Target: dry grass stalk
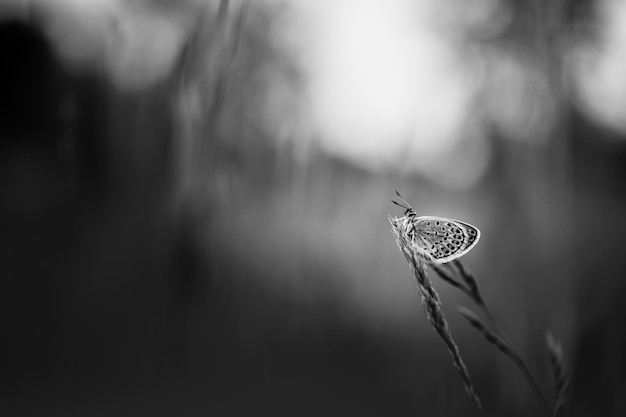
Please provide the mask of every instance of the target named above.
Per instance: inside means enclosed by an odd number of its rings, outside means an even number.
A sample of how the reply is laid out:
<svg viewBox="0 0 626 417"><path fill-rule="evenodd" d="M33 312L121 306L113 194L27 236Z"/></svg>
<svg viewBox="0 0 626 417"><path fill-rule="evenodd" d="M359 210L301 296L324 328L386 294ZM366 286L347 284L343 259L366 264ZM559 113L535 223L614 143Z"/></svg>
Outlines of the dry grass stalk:
<svg viewBox="0 0 626 417"><path fill-rule="evenodd" d="M470 293L470 297L480 306L484 308L486 307L478 285L478 283L473 274L457 259L451 262L456 268L458 272L460 277L467 287Z"/></svg>
<svg viewBox="0 0 626 417"><path fill-rule="evenodd" d="M443 265L431 263L430 265L433 270L435 270L440 277L442 279L454 287L459 289L465 293L471 296L471 293L469 289L455 277L453 273L452 273Z"/></svg>
<svg viewBox="0 0 626 417"><path fill-rule="evenodd" d="M469 309L462 306L458 308L459 313L465 317L473 327L480 331L488 341L498 348L502 352L506 355L512 355L513 353L508 342L491 330L487 324L475 313Z"/></svg>
<svg viewBox="0 0 626 417"><path fill-rule="evenodd" d="M489 320L489 324L484 321L473 311L464 307L459 307L459 313L463 315L473 327L480 331L488 342L492 344L513 362L520 370L531 387L539 402L545 415L555 417L565 404L565 393L567 385L567 374L564 364L561 346L551 338L547 341L557 386L557 398L554 407L550 406L538 385L521 356L516 351L504 334L499 328L485 303L474 275L458 260L453 260L454 269L450 267L447 270L441 266L431 265L444 281L463 291L478 305L484 314ZM454 275L455 271L458 277Z"/></svg>
<svg viewBox="0 0 626 417"><path fill-rule="evenodd" d="M551 409L546 399L522 358L515 350L510 342L506 339L504 335L500 335L493 330L474 312L464 307L459 307L458 311L468 320L471 325L482 333L486 340L492 344L512 361L513 361L520 370L533 390L545 414L548 416L552 415Z"/></svg>
<svg viewBox="0 0 626 417"><path fill-rule="evenodd" d="M392 226L392 231L395 236L397 244L401 252L409 264L417 283L420 296L426 312L427 317L433 327L445 343L452 358L455 367L465 386L466 392L480 410L481 406L480 401L474 390L468 371L461 357L458 347L454 341L441 307L441 301L428 276L424 257L413 243L408 235L409 225L407 219L390 217L389 220Z"/></svg>
<svg viewBox="0 0 626 417"><path fill-rule="evenodd" d="M562 346L560 342L556 340L552 333L548 332L546 336L546 340L551 364L553 371L556 387L556 398L554 403L552 416L557 417L565 405L567 399L566 394L569 381L569 373L565 361Z"/></svg>

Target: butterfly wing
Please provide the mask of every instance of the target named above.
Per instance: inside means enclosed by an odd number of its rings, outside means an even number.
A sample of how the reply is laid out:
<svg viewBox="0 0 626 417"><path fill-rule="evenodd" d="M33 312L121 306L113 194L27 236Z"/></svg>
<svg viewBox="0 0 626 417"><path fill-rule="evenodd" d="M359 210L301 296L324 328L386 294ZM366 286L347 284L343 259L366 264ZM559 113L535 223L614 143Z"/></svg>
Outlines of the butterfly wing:
<svg viewBox="0 0 626 417"><path fill-rule="evenodd" d="M472 249L476 244L480 237L480 231L475 227L467 223L451 219L433 216L421 216L415 219L413 226L415 241L420 249L434 262L439 263L446 263L462 256Z"/></svg>

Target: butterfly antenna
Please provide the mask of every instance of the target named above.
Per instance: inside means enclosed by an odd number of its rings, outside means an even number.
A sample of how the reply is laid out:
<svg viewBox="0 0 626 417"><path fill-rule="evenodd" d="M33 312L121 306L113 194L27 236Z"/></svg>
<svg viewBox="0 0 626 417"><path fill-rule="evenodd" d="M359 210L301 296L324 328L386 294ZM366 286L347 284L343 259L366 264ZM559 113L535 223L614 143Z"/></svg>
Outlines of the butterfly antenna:
<svg viewBox="0 0 626 417"><path fill-rule="evenodd" d="M407 208L412 208L410 204L405 200L399 192L398 190L395 190L396 194L406 206L403 206L397 203L395 204L398 204L400 206L409 209Z"/></svg>
<svg viewBox="0 0 626 417"><path fill-rule="evenodd" d="M399 206L405 209L408 209L408 207L404 206L404 205L397 202L393 200L391 200L391 202L398 206Z"/></svg>

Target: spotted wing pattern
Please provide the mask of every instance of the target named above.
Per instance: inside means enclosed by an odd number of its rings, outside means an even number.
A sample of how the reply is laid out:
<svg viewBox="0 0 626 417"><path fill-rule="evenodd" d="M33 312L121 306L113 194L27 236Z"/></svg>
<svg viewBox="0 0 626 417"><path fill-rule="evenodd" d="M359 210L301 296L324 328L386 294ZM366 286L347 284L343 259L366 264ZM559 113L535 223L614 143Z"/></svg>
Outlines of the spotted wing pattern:
<svg viewBox="0 0 626 417"><path fill-rule="evenodd" d="M464 255L475 246L480 237L480 232L476 227L461 221L445 218L433 216L421 216L414 219L412 232L414 240L420 250L424 252L433 262L440 263L446 263Z"/></svg>

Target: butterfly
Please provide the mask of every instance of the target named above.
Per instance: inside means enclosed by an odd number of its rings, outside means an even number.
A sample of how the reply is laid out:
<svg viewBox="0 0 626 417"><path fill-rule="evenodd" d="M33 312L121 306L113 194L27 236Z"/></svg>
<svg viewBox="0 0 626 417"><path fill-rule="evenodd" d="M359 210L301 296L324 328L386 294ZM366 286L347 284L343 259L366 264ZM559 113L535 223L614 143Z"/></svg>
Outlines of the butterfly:
<svg viewBox="0 0 626 417"><path fill-rule="evenodd" d="M434 216L419 216L407 201L396 190L396 194L401 200L402 204L392 200L393 203L405 209L404 219L409 226L408 234L412 242L416 244L419 252L432 262L440 264L447 263L468 253L477 243L480 237L479 229L467 223L457 220Z"/></svg>

